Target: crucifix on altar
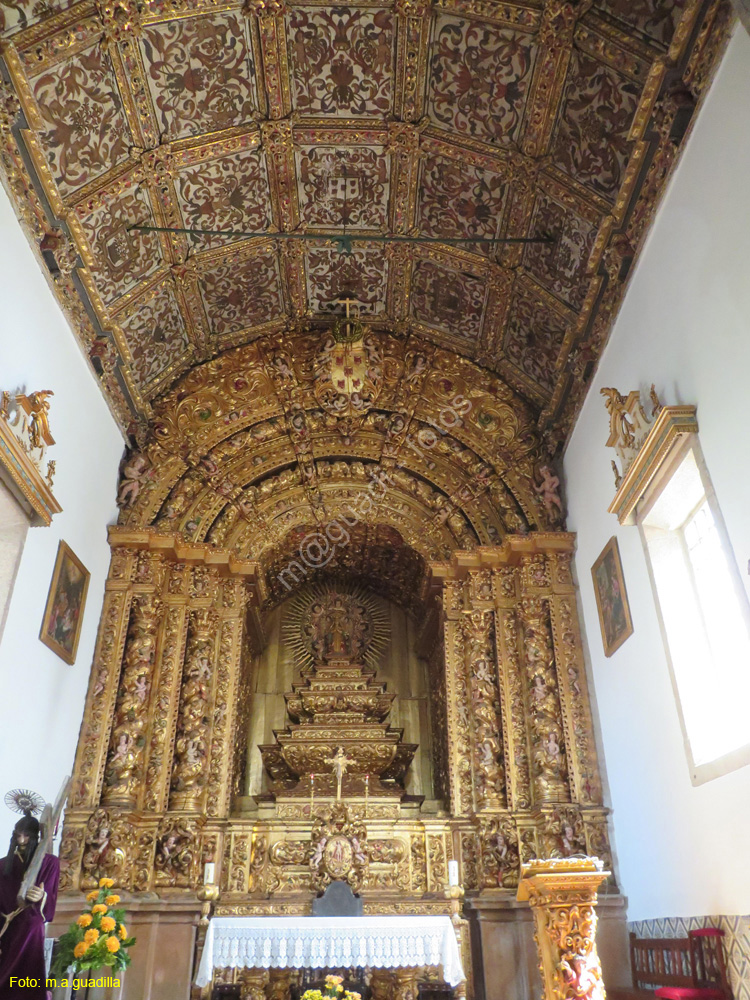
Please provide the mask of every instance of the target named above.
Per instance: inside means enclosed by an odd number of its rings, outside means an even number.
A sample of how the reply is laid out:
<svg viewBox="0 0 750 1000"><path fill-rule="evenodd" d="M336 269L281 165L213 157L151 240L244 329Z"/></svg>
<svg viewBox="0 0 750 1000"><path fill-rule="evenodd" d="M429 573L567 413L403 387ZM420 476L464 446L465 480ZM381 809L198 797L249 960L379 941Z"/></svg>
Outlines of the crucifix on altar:
<svg viewBox="0 0 750 1000"><path fill-rule="evenodd" d="M348 758L341 746L339 746L335 754L331 757L325 759L325 763L331 764L337 779L337 793L336 797L337 801L341 801L342 779L349 765L355 763L354 759Z"/></svg>

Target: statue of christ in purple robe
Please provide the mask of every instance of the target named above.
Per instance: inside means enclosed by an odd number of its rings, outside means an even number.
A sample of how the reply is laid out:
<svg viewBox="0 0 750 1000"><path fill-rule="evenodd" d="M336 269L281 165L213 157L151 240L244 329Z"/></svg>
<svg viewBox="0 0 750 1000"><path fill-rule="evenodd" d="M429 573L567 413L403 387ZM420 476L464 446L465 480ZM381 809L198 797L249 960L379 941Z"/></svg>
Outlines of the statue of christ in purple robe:
<svg viewBox="0 0 750 1000"><path fill-rule="evenodd" d="M51 854L45 854L35 885L28 890L24 906L20 906L17 897L25 873L30 863L39 840L40 826L36 818L27 813L15 826L8 855L0 863L0 1000L47 1000L44 951L45 923L54 917L59 875L59 859ZM38 982L39 986L18 988L16 982L11 989L10 982L12 977L30 977Z"/></svg>

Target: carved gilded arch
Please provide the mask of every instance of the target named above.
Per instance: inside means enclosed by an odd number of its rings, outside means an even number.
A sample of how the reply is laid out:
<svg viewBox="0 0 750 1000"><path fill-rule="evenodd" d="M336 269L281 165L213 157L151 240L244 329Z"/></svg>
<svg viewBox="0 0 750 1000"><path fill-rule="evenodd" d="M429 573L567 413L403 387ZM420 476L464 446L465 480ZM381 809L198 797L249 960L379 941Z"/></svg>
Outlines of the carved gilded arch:
<svg viewBox="0 0 750 1000"><path fill-rule="evenodd" d="M293 336L270 335L191 370L158 405L144 449L125 460L120 491L121 525L176 530L195 543L207 540L259 558L264 549L279 544L288 531L305 523L322 525L342 512L342 504L363 500L372 481L385 485L382 498L367 507L369 520L390 524L405 537L414 536L417 550L430 560L448 558L453 550L500 543L505 535L558 526L559 518L555 505L541 503L536 477L545 459L530 410L501 379L459 356L412 339L370 333L370 362L377 367L377 391L343 418L320 390L326 357L319 333Z"/></svg>

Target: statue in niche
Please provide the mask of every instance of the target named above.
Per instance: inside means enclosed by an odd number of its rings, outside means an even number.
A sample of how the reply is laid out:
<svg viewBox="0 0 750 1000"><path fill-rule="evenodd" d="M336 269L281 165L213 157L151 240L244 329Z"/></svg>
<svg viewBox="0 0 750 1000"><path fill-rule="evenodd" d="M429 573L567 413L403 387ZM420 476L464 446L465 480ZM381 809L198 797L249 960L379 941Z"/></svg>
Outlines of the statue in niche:
<svg viewBox="0 0 750 1000"><path fill-rule="evenodd" d="M324 595L311 606L304 629L308 644L316 659L356 659L363 656L368 644L372 628L367 610L363 604L352 595L331 592Z"/></svg>

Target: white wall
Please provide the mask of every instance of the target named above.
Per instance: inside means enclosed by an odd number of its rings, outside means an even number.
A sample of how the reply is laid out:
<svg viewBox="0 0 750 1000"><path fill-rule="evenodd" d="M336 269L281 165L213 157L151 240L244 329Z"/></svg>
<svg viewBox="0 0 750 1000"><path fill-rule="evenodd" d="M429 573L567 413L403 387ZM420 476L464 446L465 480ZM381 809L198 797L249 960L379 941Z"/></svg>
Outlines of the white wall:
<svg viewBox="0 0 750 1000"><path fill-rule="evenodd" d="M578 533L577 570L609 783L622 888L630 900L629 919L750 912L750 765L698 787L691 786L678 717L638 528L620 526L607 509L615 491L607 448L608 418L599 388L613 385L623 393L655 384L663 403L697 403L701 443L745 587L750 549L750 432L748 428L748 394L750 386L750 37L739 27L703 105L641 257L564 459L570 529ZM611 535L618 539L635 632L609 660L603 654L590 568Z"/></svg>
<svg viewBox="0 0 750 1000"><path fill-rule="evenodd" d="M28 531L0 645L0 799L12 787L27 787L52 800L73 763L102 601L108 558L105 526L116 518L115 494L118 465L124 442L17 221L4 190L0 186L0 389L54 390L49 425L56 442L47 455L56 461L54 493L63 509L48 527L32 527ZM92 574L76 661L72 667L56 656L38 638L59 540L64 539ZM0 801L0 853L2 857L16 818Z"/></svg>

